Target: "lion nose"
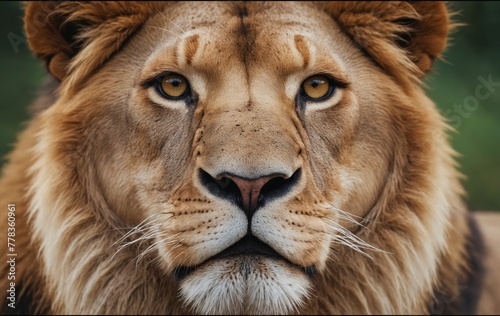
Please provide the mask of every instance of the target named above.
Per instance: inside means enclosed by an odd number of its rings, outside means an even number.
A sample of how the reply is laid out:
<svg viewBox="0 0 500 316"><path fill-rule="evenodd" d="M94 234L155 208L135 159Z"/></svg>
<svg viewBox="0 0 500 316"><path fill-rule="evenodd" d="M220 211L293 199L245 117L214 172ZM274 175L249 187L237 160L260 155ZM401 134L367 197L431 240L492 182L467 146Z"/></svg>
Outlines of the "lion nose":
<svg viewBox="0 0 500 316"><path fill-rule="evenodd" d="M253 213L257 208L259 200L262 196L261 191L265 184L266 184L275 178L282 178L282 176L277 175L267 176L256 179L249 180L233 175L227 175L226 177L234 182L238 188L240 193L241 200L239 204L242 208L247 214Z"/></svg>
<svg viewBox="0 0 500 316"><path fill-rule="evenodd" d="M200 173L201 183L213 194L219 197L235 202L240 208L244 210L250 220L255 211L266 203L272 200L285 195L291 191L300 178L301 171L300 167L290 178L282 174L272 174L253 179L248 179L241 176L226 173L213 177L202 169L200 169Z"/></svg>

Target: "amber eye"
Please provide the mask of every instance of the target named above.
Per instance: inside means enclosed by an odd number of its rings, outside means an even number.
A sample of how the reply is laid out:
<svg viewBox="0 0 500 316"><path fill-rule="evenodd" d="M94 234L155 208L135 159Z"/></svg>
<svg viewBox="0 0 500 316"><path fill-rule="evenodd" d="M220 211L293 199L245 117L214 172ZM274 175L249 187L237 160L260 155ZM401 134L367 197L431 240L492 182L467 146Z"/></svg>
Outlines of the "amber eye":
<svg viewBox="0 0 500 316"><path fill-rule="evenodd" d="M189 85L187 79L182 76L178 74L169 74L163 76L159 78L158 84L157 86L160 93L165 97L171 99L180 99L186 96L189 89Z"/></svg>
<svg viewBox="0 0 500 316"><path fill-rule="evenodd" d="M321 75L315 75L308 78L304 81L302 85L302 89L304 96L308 99L312 101L321 101L328 98L332 95L335 90L332 80L325 76Z"/></svg>

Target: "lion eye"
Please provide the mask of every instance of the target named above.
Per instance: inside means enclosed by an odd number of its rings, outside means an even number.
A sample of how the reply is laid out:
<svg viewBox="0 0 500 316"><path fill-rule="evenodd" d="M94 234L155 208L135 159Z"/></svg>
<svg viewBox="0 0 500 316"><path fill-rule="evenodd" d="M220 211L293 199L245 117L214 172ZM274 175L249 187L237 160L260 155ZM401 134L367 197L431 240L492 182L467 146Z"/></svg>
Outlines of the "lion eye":
<svg viewBox="0 0 500 316"><path fill-rule="evenodd" d="M335 91L335 87L331 79L325 76L321 75L315 75L308 78L302 83L302 87L303 95L308 99L312 101L321 101L326 99L332 96Z"/></svg>
<svg viewBox="0 0 500 316"><path fill-rule="evenodd" d="M173 99L175 100L183 98L186 96L189 89L189 85L186 78L178 74L173 73L173 74L164 75L158 79L157 89L162 95L168 99Z"/></svg>

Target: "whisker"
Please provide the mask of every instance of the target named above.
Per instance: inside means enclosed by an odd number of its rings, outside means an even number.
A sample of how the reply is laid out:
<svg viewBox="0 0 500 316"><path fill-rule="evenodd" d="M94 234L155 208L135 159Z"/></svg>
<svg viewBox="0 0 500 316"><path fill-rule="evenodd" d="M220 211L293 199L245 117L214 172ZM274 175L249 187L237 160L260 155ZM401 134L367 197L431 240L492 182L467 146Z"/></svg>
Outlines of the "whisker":
<svg viewBox="0 0 500 316"><path fill-rule="evenodd" d="M148 223L151 219L160 215L164 214L163 212L161 213L156 213L149 216L137 225L133 227L125 234L114 243L110 246L113 246L121 242L125 239L129 237L134 233L143 231L143 228L147 226L150 223Z"/></svg>
<svg viewBox="0 0 500 316"><path fill-rule="evenodd" d="M166 255L167 257L170 253L171 252L177 248L180 247L180 241L179 241L166 253L162 253L158 256L154 258L148 262L148 265L152 263L153 261L158 260L158 266L159 266L162 259L166 261ZM178 255L173 259L177 258Z"/></svg>
<svg viewBox="0 0 500 316"><path fill-rule="evenodd" d="M157 10L159 14L160 12L160 16L161 15L168 21L174 25L179 30L183 33L187 32L186 31L186 30L182 28L171 19L170 19L158 9Z"/></svg>
<svg viewBox="0 0 500 316"><path fill-rule="evenodd" d="M179 233L160 239L147 247L146 249L137 256L136 255L135 261L136 259L138 263L145 256L153 251L157 245L161 243L166 245L173 242L172 241L168 239L171 239L176 237L181 233Z"/></svg>
<svg viewBox="0 0 500 316"><path fill-rule="evenodd" d="M371 221L363 217L361 217L342 210L336 207L330 203L323 203L323 207L334 211L336 216L340 218L344 219L354 224L362 227L366 229L370 229L369 228L361 223L363 221Z"/></svg>
<svg viewBox="0 0 500 316"><path fill-rule="evenodd" d="M139 248L142 247L143 242L156 238L160 235L160 227L164 224L165 220L162 216L167 215L172 215L172 212L166 211L161 212L157 212L149 216L143 220L137 225L131 228L121 237L110 246L110 247L119 245L109 260L113 260L118 253L131 246L135 244L139 243ZM142 233L142 235L125 243L123 242L135 234L139 234ZM165 204L165 202L156 202L147 207L149 208L158 204Z"/></svg>
<svg viewBox="0 0 500 316"><path fill-rule="evenodd" d="M147 26L147 27L161 30L169 33L175 36L176 36L180 35L176 33L171 30L159 27L153 26Z"/></svg>
<svg viewBox="0 0 500 316"><path fill-rule="evenodd" d="M356 242L359 246L364 246L362 247L366 248L378 251L383 251L369 244L353 233L340 225L334 221L330 219L324 219L331 224L330 227L331 228L338 232L340 232L343 236L344 237Z"/></svg>
<svg viewBox="0 0 500 316"><path fill-rule="evenodd" d="M326 234L332 237L332 242L338 244L343 245L373 260L373 257L366 251L368 250L378 252L386 252L368 243L352 232L344 227L334 220L326 217L321 217L327 225L330 231L318 231L321 233ZM328 205L327 208L333 209L338 217L339 218L343 218L355 224L360 226L365 227L352 217L346 212L340 210L332 205Z"/></svg>
<svg viewBox="0 0 500 316"><path fill-rule="evenodd" d="M152 239L156 237L159 233L155 231L151 231L139 237L126 243L121 245L118 247L119 251L123 250L123 249L128 247L138 242L143 242L146 240Z"/></svg>

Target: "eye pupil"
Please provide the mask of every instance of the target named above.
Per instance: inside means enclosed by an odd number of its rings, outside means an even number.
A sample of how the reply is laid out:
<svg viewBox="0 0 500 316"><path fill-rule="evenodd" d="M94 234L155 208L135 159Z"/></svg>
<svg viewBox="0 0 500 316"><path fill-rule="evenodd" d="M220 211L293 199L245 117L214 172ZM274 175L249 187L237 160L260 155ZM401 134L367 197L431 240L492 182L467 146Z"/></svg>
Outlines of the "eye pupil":
<svg viewBox="0 0 500 316"><path fill-rule="evenodd" d="M310 77L305 80L302 86L302 90L303 96L312 101L320 101L325 99L331 96L335 90L331 82L326 76L320 75L316 75Z"/></svg>
<svg viewBox="0 0 500 316"><path fill-rule="evenodd" d="M157 87L160 93L165 97L169 99L176 99L185 98L186 94L189 89L188 81L182 76L177 74L168 74L170 75L163 76L160 83Z"/></svg>

